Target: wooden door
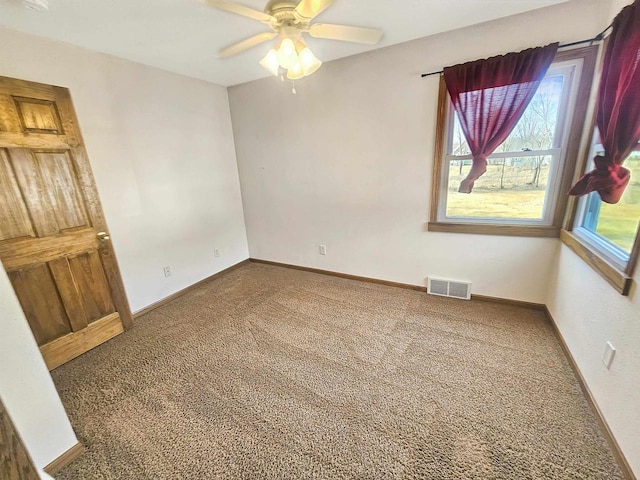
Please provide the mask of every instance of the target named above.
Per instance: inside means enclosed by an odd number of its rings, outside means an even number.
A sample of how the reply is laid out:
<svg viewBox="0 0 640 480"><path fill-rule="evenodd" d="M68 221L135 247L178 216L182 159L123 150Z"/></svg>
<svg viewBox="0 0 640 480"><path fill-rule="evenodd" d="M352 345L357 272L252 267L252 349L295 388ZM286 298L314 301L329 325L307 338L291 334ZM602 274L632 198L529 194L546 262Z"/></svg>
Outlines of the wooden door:
<svg viewBox="0 0 640 480"><path fill-rule="evenodd" d="M0 399L0 478L4 480L39 480L40 478L32 461L28 453L14 427Z"/></svg>
<svg viewBox="0 0 640 480"><path fill-rule="evenodd" d="M63 88L0 77L0 255L44 358L50 370L119 334L133 323L88 160L68 90Z"/></svg>

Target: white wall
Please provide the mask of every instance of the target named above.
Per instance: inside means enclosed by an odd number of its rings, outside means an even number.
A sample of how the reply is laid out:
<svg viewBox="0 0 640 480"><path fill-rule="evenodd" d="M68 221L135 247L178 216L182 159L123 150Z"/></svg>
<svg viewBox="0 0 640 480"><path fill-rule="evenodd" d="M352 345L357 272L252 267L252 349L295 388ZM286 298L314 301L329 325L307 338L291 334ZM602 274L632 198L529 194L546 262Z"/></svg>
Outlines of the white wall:
<svg viewBox="0 0 640 480"><path fill-rule="evenodd" d="M632 291L628 297L621 296L600 276L567 247L562 244L555 262L548 293L547 304L599 407L636 475L640 477L640 443L638 439L640 424L640 295L637 287L640 280L640 269L636 272ZM611 369L607 370L601 361L606 341L611 341L617 350ZM630 0L611 0L609 15L602 18L602 29Z"/></svg>
<svg viewBox="0 0 640 480"><path fill-rule="evenodd" d="M41 469L77 443L76 437L72 429L46 366L4 269L0 263L0 323L2 330L0 337L0 397L35 464Z"/></svg>
<svg viewBox="0 0 640 480"><path fill-rule="evenodd" d="M636 474L640 476L640 443L637 438L640 427L640 295L637 287L640 277L640 273L636 273L634 288L627 298L618 293L598 274L567 247L563 245L558 253L557 264L550 282L547 305L594 397L621 448ZM607 341L611 341L617 350L611 369L607 370L601 360Z"/></svg>
<svg viewBox="0 0 640 480"><path fill-rule="evenodd" d="M607 26L614 17L626 6L634 2L630 0L609 0L610 4L609 14L606 22L603 22L603 30Z"/></svg>
<svg viewBox="0 0 640 480"><path fill-rule="evenodd" d="M122 272L126 290L133 312L154 302L248 257L248 253L237 169L226 89L210 84L63 44L0 28L0 75L68 87L71 92ZM0 340L0 394L37 465L44 466L75 444L75 438L27 324L18 307L3 270L0 274L0 318L2 325ZM172 266L173 276L165 279L162 268L166 265ZM214 258L214 248L220 249L221 257Z"/></svg>
<svg viewBox="0 0 640 480"><path fill-rule="evenodd" d="M248 257L246 237L227 95L225 88L68 45L0 28L0 75L63 86L70 89L107 219L132 310L136 311L154 302ZM168 279L163 276L164 265L172 266L173 275ZM221 257L214 258L214 248L220 249Z"/></svg>
<svg viewBox="0 0 640 480"><path fill-rule="evenodd" d="M229 93L251 257L259 258L424 286L426 277L431 276L473 281L473 293L541 303L545 301L547 279L551 271L558 240L454 234L426 232L430 198L439 77L420 78L420 73L440 70L443 66L557 41L573 41L591 37L598 32L609 7L598 0L581 0L426 38L325 64L318 72L297 84L298 95L291 95L289 87L273 77L230 88ZM318 244L327 244L328 256L318 256Z"/></svg>

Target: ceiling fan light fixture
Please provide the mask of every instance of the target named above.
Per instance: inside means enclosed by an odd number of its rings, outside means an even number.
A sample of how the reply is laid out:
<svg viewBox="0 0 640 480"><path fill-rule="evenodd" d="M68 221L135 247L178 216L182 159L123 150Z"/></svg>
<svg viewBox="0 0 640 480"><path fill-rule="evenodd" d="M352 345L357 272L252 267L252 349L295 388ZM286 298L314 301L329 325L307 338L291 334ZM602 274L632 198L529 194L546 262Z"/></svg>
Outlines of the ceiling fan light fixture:
<svg viewBox="0 0 640 480"><path fill-rule="evenodd" d="M311 75L321 67L322 63L314 54L309 47L305 47L299 54L299 59L305 76Z"/></svg>
<svg viewBox="0 0 640 480"><path fill-rule="evenodd" d="M276 50L272 48L267 54L260 62L261 65L274 76L278 76L280 67Z"/></svg>
<svg viewBox="0 0 640 480"><path fill-rule="evenodd" d="M286 69L290 69L291 68L298 63L298 56L294 42L289 38L284 38L281 43L278 49L277 56L280 66Z"/></svg>
<svg viewBox="0 0 640 480"><path fill-rule="evenodd" d="M296 64L287 71L287 78L291 79L292 80L297 80L303 78L305 75L302 65L299 61Z"/></svg>

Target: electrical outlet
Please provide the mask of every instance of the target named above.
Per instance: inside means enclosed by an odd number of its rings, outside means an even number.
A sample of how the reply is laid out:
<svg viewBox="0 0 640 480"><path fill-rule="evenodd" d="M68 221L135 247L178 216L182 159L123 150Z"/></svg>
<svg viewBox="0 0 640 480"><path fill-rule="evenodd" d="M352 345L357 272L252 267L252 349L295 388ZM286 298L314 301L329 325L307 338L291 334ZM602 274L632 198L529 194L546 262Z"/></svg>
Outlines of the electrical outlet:
<svg viewBox="0 0 640 480"><path fill-rule="evenodd" d="M607 342L606 343L605 350L602 359L603 363L607 369L610 369L612 363L614 359L616 351L615 347L609 341Z"/></svg>
<svg viewBox="0 0 640 480"><path fill-rule="evenodd" d="M320 245L319 247L319 251L320 255L327 255L327 249L326 245Z"/></svg>
<svg viewBox="0 0 640 480"><path fill-rule="evenodd" d="M216 258L221 256L220 254L220 250L218 249L214 249L214 255Z"/></svg>
<svg viewBox="0 0 640 480"><path fill-rule="evenodd" d="M163 268L164 276L166 277L170 277L172 273L171 271L171 267L170 266L166 266Z"/></svg>

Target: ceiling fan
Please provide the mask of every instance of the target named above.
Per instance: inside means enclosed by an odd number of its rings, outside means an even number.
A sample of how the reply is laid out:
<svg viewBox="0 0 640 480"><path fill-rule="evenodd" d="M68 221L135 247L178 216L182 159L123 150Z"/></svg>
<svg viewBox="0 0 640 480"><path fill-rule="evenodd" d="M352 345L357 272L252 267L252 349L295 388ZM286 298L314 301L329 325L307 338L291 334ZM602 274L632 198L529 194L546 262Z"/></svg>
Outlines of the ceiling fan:
<svg viewBox="0 0 640 480"><path fill-rule="evenodd" d="M376 29L330 24L310 23L316 16L333 4L335 0L269 0L263 12L238 4L222 0L206 0L208 4L214 7L259 21L270 27L272 31L261 33L222 49L218 54L221 59L235 55L273 39L279 37L277 45L269 51L260 64L272 74L277 76L286 74L289 79L295 80L314 73L323 64L311 51L304 41L303 34L308 34L315 38L338 40L373 45L378 43L382 37L382 32Z"/></svg>

